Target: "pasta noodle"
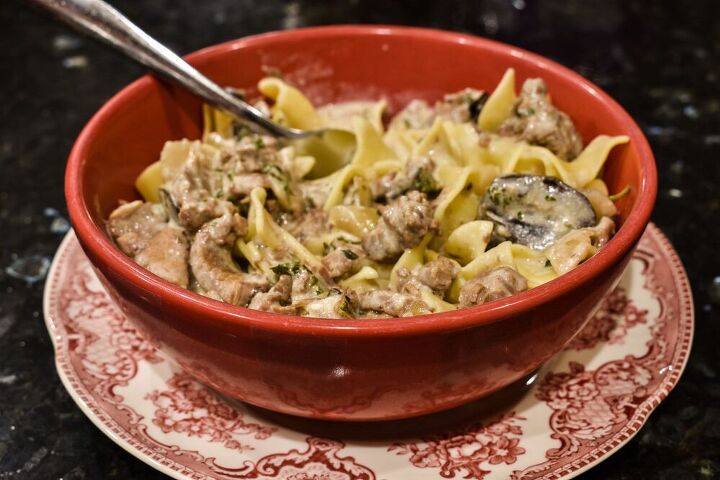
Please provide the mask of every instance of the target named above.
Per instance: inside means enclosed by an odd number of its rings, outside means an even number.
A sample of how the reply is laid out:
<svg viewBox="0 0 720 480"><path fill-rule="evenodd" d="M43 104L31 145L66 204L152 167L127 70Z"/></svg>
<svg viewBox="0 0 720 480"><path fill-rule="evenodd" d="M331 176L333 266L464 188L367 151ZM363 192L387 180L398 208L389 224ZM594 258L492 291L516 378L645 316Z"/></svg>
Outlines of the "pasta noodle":
<svg viewBox="0 0 720 480"><path fill-rule="evenodd" d="M490 96L471 89L447 96L434 107L415 100L386 126L383 121L386 100L361 100L316 108L300 90L278 78L263 78L257 87L269 105L263 104L274 122L298 129L330 129L326 135L293 142L251 134L228 113L205 105L203 140L167 141L158 159L137 177L136 188L147 202L162 203L170 210L166 228L180 228L191 242L217 242L211 247L230 250L236 263L207 271L242 272L234 281L255 283L249 307L286 313L328 316L397 316L446 311L514 293L512 285L531 288L544 284L593 255L611 237L617 211L599 174L612 149L629 141L627 136L598 135L583 148L579 140L569 148L552 142L552 130L540 141L524 132L547 128L547 118L554 119L553 129L566 128L558 138L580 139L573 127L551 103L543 88L516 93L514 69L508 69ZM190 272L190 289L227 301L221 291ZM120 246L125 241L113 220L135 207L129 203L113 213L108 227ZM203 247L193 244L191 252Z"/></svg>

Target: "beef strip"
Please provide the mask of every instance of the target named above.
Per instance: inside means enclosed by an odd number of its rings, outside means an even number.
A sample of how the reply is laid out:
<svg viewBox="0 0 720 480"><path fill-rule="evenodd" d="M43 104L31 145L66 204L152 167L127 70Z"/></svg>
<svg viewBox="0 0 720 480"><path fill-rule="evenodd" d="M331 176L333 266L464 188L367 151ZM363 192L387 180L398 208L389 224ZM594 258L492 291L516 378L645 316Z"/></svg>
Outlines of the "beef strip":
<svg viewBox="0 0 720 480"><path fill-rule="evenodd" d="M517 271L512 268L506 266L502 266L482 273L477 276L463 285L460 291L459 300L459 304L460 308L483 304L489 302L510 296L527 289L527 282Z"/></svg>
<svg viewBox="0 0 720 480"><path fill-rule="evenodd" d="M122 204L111 213L108 220L108 230L122 251L127 255L134 258L139 253L146 248L150 239L156 234L167 227L167 216L162 206L137 200L132 202Z"/></svg>
<svg viewBox="0 0 720 480"><path fill-rule="evenodd" d="M413 295L385 290L370 290L358 294L358 305L360 309L389 314L394 317L401 317L431 313L430 308L421 300Z"/></svg>
<svg viewBox="0 0 720 480"><path fill-rule="evenodd" d="M287 223L283 227L289 231L295 237L302 241L309 237L315 237L329 231L330 225L327 212L321 208L314 208L287 219Z"/></svg>
<svg viewBox="0 0 720 480"><path fill-rule="evenodd" d="M549 149L562 159L572 160L580 153L583 147L581 138L569 116L555 107L551 102L545 83L542 79L534 78L525 81L520 94L513 109L513 114L499 126L497 133L504 136L515 136L532 144L540 145Z"/></svg>
<svg viewBox="0 0 720 480"><path fill-rule="evenodd" d="M135 257L135 261L140 265L156 275L181 287L187 288L189 282L188 265L188 255L189 245L185 234L181 229L168 226L152 237L147 247Z"/></svg>
<svg viewBox="0 0 720 480"><path fill-rule="evenodd" d="M230 195L236 197L249 196L252 190L257 187L266 188L266 189L270 187L270 183L266 175L261 173L247 173L243 174L235 175L231 179L229 187L227 190Z"/></svg>
<svg viewBox="0 0 720 480"><path fill-rule="evenodd" d="M232 211L233 207L232 201L237 201L249 195L250 191L256 187L268 188L271 184L267 174L262 171L268 165L278 164L277 141L271 137L244 137L240 142L218 139L218 150L200 149L191 150L181 170L167 186L167 191L178 210L178 224L193 232L211 220Z"/></svg>
<svg viewBox="0 0 720 480"><path fill-rule="evenodd" d="M202 290L208 293L208 296L218 297L227 303L238 305L247 305L251 298L258 292L267 290L269 286L266 278L262 275L250 274L242 272L232 259L231 252L232 245L237 238L246 234L247 230L247 221L236 213L227 213L202 226L198 231L191 246L190 257L190 264L193 274Z"/></svg>
<svg viewBox="0 0 720 480"><path fill-rule="evenodd" d="M275 285L269 291L256 293L247 307L252 309L277 313L296 315L299 311L298 306L292 305L292 277L289 275L281 275Z"/></svg>
<svg viewBox="0 0 720 480"><path fill-rule="evenodd" d="M362 237L362 246L371 259L380 262L389 262L397 259L406 248L412 248L418 245L422 239L433 227L432 208L425 195L417 191L412 191L405 195L400 197L388 205L384 210L375 228Z"/></svg>
<svg viewBox="0 0 720 480"><path fill-rule="evenodd" d="M451 285L455 277L458 273L460 269L460 265L456 262L444 256L438 256L436 259L429 262L421 268L417 275L419 281L431 288L435 293L444 294Z"/></svg>
<svg viewBox="0 0 720 480"><path fill-rule="evenodd" d="M183 230L168 224L168 217L162 206L140 201L135 201L120 206L110 214L108 221L108 230L122 251L151 272L164 279L184 288L188 286L188 270L187 266L188 252L188 243Z"/></svg>

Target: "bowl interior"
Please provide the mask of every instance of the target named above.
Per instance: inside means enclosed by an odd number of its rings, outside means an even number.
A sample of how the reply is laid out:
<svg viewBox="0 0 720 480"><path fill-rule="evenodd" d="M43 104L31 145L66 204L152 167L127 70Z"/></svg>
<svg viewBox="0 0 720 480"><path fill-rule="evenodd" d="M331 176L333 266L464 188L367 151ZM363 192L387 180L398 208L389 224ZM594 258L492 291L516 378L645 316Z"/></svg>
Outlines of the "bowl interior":
<svg viewBox="0 0 720 480"><path fill-rule="evenodd" d="M656 186L654 160L644 135L625 111L604 93L575 73L542 57L509 46L467 35L431 30L397 27L340 26L296 30L250 37L206 49L189 56L191 62L219 84L243 88L252 96L267 67L279 69L287 80L300 88L317 104L357 99L388 99L390 115L414 98L433 101L448 93L467 87L492 90L508 67L516 68L518 87L529 77L542 77L547 83L554 102L571 116L586 142L600 134L630 136L630 143L613 150L602 174L612 193L630 186L630 193L618 202L622 227L607 247L584 265L555 281L493 305L474 307L479 311L494 311L493 319L506 315L498 309L527 297L526 308L545 301L579 281L589 281L592 275L618 261L638 239L648 220L654 199ZM184 138L198 138L201 133L201 102L181 89L149 77L143 77L110 100L91 121L81 135L71 155L66 178L66 192L71 218L83 245L135 277L143 277L144 287L185 297L187 293L138 272L133 262L120 254L102 252L114 249L105 234L105 220L121 199L128 200L139 198L132 184L142 169L157 159L165 141ZM245 309L212 306L214 312L235 318ZM203 308L216 302L190 295L187 305ZM462 315L451 313L443 316L463 323ZM255 312L253 317L271 320L272 315Z"/></svg>

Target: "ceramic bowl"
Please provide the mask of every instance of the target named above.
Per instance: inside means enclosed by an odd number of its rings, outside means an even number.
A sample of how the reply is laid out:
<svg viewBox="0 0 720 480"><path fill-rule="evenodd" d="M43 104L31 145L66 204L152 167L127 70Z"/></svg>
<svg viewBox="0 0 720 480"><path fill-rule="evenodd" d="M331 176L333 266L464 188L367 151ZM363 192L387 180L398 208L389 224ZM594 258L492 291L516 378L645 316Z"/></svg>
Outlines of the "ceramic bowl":
<svg viewBox="0 0 720 480"><path fill-rule="evenodd" d="M146 75L110 99L84 128L70 155L66 173L66 194L70 217L78 239L108 292L143 334L194 377L226 395L274 411L314 418L345 420L376 420L409 417L446 409L482 397L528 375L564 347L580 329L605 294L615 285L648 221L656 194L656 172L653 156L644 135L628 114L603 91L577 74L543 57L503 44L463 34L402 27L334 26L265 34L210 47L187 57L189 61L221 85L249 88L251 96L266 67L277 68L316 103L386 97L392 114L414 97L434 101L446 93L469 87L491 90L508 67L516 68L519 85L526 77L544 77L556 105L571 116L586 141L599 134L630 136L630 144L614 149L602 174L612 192L630 185L630 194L618 202L622 224L614 238L594 257L575 270L544 285L500 301L448 313L387 320L333 320L283 316L224 304L169 284L140 267L118 250L106 233L105 221L119 200L138 198L132 183L144 167L156 160L165 141L201 135L201 103L188 93Z"/></svg>

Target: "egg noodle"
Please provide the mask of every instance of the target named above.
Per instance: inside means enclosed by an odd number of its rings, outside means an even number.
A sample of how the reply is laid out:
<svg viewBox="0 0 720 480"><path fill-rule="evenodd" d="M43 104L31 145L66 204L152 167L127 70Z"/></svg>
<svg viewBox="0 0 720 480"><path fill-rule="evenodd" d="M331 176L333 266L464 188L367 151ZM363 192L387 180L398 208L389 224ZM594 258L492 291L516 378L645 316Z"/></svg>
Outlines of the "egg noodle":
<svg viewBox="0 0 720 480"><path fill-rule="evenodd" d="M295 141L275 139L276 153L272 164L259 165L262 181L241 198L218 193L216 197L234 204L247 224L226 247L234 263L227 272L264 278L267 283L240 302L230 301L219 286L211 288L198 280L208 277L195 271L203 265L192 259L201 230L182 225L183 206L175 195L175 208L180 207L180 223L191 242L188 288L218 299L267 310L293 313L301 315L343 317L401 316L447 311L483 301L460 302L465 285L502 266L516 271L528 289L550 281L595 254L605 241L597 242L603 218L616 214L604 182L599 176L612 148L629 141L627 136L596 136L572 159L562 158L547 147L519 136L501 134L502 125L519 110L514 70L508 69L491 95L485 95L479 114L455 118L415 103L383 124L386 101L361 101L316 108L300 90L276 77L262 78L258 86L273 122L299 129L332 128L324 137ZM552 243L535 249L511 234L499 235L504 228L484 206L494 198L489 191L497 178L531 178L527 176L556 178L567 191L582 192L594 212L593 224L569 228ZM252 133L223 111L205 105L203 139L166 142L158 161L145 169L135 183L146 202L160 203L165 189L174 195L169 185L187 170L189 162L224 165L222 158L239 145L254 142L261 153L273 140ZM397 230L396 253L373 253L367 237L382 224L399 229L390 211L399 197L412 204L411 213L428 203L428 229L420 231L416 241L407 240L406 232ZM373 292L413 296L398 310L373 303L393 303L390 296L358 303L352 296L368 296ZM441 287L423 279L441 257L453 268ZM336 276L328 265L327 255L341 249L349 264ZM393 194L382 192L378 201L377 185L405 178L413 184ZM274 305L270 294L282 275L290 277L287 284L290 293L279 293ZM312 229L295 228L311 210L320 220ZM312 293L304 293L292 282L302 270L306 285L314 285ZM346 296L329 311L318 305L330 298ZM412 179L407 172L418 159L425 165ZM233 171L222 170L226 183L235 181ZM506 225L513 228L521 224L521 212ZM490 295L485 301L502 297Z"/></svg>

